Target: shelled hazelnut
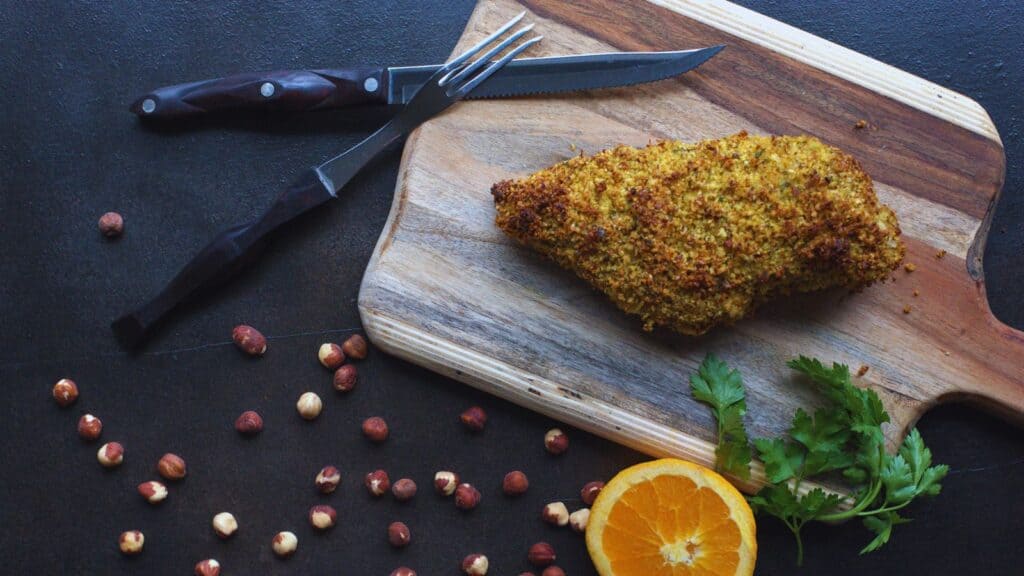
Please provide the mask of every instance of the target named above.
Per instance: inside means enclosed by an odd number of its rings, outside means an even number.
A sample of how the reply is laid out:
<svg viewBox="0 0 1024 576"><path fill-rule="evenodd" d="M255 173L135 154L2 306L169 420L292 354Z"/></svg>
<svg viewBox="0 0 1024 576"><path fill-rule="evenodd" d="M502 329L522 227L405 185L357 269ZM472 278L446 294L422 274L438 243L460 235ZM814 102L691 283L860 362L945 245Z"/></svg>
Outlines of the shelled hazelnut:
<svg viewBox="0 0 1024 576"><path fill-rule="evenodd" d="M409 528L405 523L396 521L391 523L388 527L388 540L391 545L396 548L402 548L408 545L411 541L411 534Z"/></svg>
<svg viewBox="0 0 1024 576"><path fill-rule="evenodd" d="M362 424L362 432L365 437L371 441L377 443L382 443L388 438L389 430L387 423L383 418L375 416L366 419Z"/></svg>
<svg viewBox="0 0 1024 576"><path fill-rule="evenodd" d="M314 505L309 512L309 521L312 526L319 530L326 530L333 527L336 523L337 517L337 512L333 507L326 505Z"/></svg>
<svg viewBox="0 0 1024 576"><path fill-rule="evenodd" d="M239 349L246 354L252 356L261 356L267 351L267 341L264 335L252 326L244 325L237 325L232 332L232 340Z"/></svg>
<svg viewBox="0 0 1024 576"><path fill-rule="evenodd" d="M326 368L333 371L338 369L345 362L345 354L342 349L342 347L335 343L323 343L318 350L318 358L320 363Z"/></svg>
<svg viewBox="0 0 1024 576"><path fill-rule="evenodd" d="M56 402L61 407L67 407L74 403L77 399L79 394L78 388L75 382L69 379L64 378L57 381L52 388L52 396Z"/></svg>
<svg viewBox="0 0 1024 576"><path fill-rule="evenodd" d="M489 566L489 561L485 555L475 553L469 555L464 558L461 565L463 572L469 576L486 576Z"/></svg>
<svg viewBox="0 0 1024 576"><path fill-rule="evenodd" d="M322 410L322 402L319 396L313 392L304 392L299 398L296 404L297 411L302 418L306 420L312 420L318 417Z"/></svg>
<svg viewBox="0 0 1024 576"><path fill-rule="evenodd" d="M392 491L394 498L398 501L403 502L411 500L417 494L417 486L415 482L408 478L402 478L395 482L392 487Z"/></svg>
<svg viewBox="0 0 1024 576"><path fill-rule="evenodd" d="M603 488L605 483L601 481L592 481L585 484L582 488L580 494L583 501L587 506L591 506Z"/></svg>
<svg viewBox="0 0 1024 576"><path fill-rule="evenodd" d="M562 502L554 502L548 504L544 507L541 515L543 520L550 524L558 526L566 526L569 521L569 513L566 505Z"/></svg>
<svg viewBox="0 0 1024 576"><path fill-rule="evenodd" d="M454 502L456 507L462 510L471 510L475 508L479 505L481 498L480 492L470 484L466 483L462 483L457 486L454 495Z"/></svg>
<svg viewBox="0 0 1024 576"><path fill-rule="evenodd" d="M346 364L338 368L335 372L333 378L333 386L336 391L341 392L349 392L356 386L358 374L355 366L351 364Z"/></svg>
<svg viewBox="0 0 1024 576"><path fill-rule="evenodd" d="M263 428L263 419L257 412L249 410L242 413L235 421L235 430L244 435L254 435L259 433Z"/></svg>
<svg viewBox="0 0 1024 576"><path fill-rule="evenodd" d="M533 565L537 567L547 566L554 563L556 559L556 555L552 546L546 542L537 542L530 547L528 553L528 561Z"/></svg>
<svg viewBox="0 0 1024 576"><path fill-rule="evenodd" d="M157 471L162 477L168 480L179 480L184 478L187 473L187 469L185 461L178 455L171 453L167 453L162 456L157 465Z"/></svg>
<svg viewBox="0 0 1024 576"><path fill-rule="evenodd" d="M390 576L417 576L416 572L410 568L404 566L394 569L390 574Z"/></svg>
<svg viewBox="0 0 1024 576"><path fill-rule="evenodd" d="M580 533L584 533L588 524L590 515L590 508L583 508L573 512L569 516L569 524L574 531Z"/></svg>
<svg viewBox="0 0 1024 576"><path fill-rule="evenodd" d="M526 492L529 486L529 482L527 476L521 471L516 470L508 473L504 477L502 486L504 494L511 496L515 496L520 495Z"/></svg>
<svg viewBox="0 0 1024 576"><path fill-rule="evenodd" d="M466 410L460 415L460 419L464 426L471 431L475 432L479 432L484 429L487 419L485 411L480 406L472 406Z"/></svg>
<svg viewBox="0 0 1024 576"><path fill-rule="evenodd" d="M568 449L569 441L568 437L559 428L553 428L546 433L544 439L544 444L547 451L552 454L559 455L563 453Z"/></svg>
<svg viewBox="0 0 1024 576"><path fill-rule="evenodd" d="M387 473L383 470L377 470L367 474L364 482L369 492L374 496L380 497L390 489L390 481Z"/></svg>
<svg viewBox="0 0 1024 576"><path fill-rule="evenodd" d="M318 473L315 480L315 484L317 488L321 493L328 494L333 493L341 482L341 474L337 468L333 466L324 466Z"/></svg>
<svg viewBox="0 0 1024 576"><path fill-rule="evenodd" d="M541 576L566 576L565 572L560 567L556 566L549 566L542 572Z"/></svg>
<svg viewBox="0 0 1024 576"><path fill-rule="evenodd" d="M168 491L166 487L163 483L156 481L147 481L138 485L137 489L140 495L144 498L151 504L157 504L163 501L168 495Z"/></svg>
<svg viewBox="0 0 1024 576"><path fill-rule="evenodd" d="M358 360L366 359L368 348L366 340L360 334L353 334L343 343L342 348L345 355L350 358Z"/></svg>
<svg viewBox="0 0 1024 576"><path fill-rule="evenodd" d="M458 474L450 471L439 471L435 473L434 482L435 490L440 494L444 496L451 496L455 492L460 480Z"/></svg>
<svg viewBox="0 0 1024 576"><path fill-rule="evenodd" d="M119 542L119 547L121 552L126 555L134 555L142 552L145 538L142 532L137 530L131 530L120 533Z"/></svg>
<svg viewBox="0 0 1024 576"><path fill-rule="evenodd" d="M91 414L84 414L79 420L77 428L78 434L83 440L92 441L98 439L102 431L102 421L98 418Z"/></svg>
<svg viewBox="0 0 1024 576"><path fill-rule="evenodd" d="M298 540L295 534L289 531L281 531L275 535L272 541L272 548L275 554L282 558L290 556L297 550Z"/></svg>
<svg viewBox="0 0 1024 576"><path fill-rule="evenodd" d="M102 235L108 238L120 236L123 232L124 224L122 215L114 211L110 211L103 214L98 221L98 228Z"/></svg>
<svg viewBox="0 0 1024 576"><path fill-rule="evenodd" d="M229 512L222 512L215 515L212 520L212 526L215 532L220 538L225 539L230 538L238 529L238 524L236 518Z"/></svg>
<svg viewBox="0 0 1024 576"><path fill-rule="evenodd" d="M214 559L207 559L199 562L195 565L194 570L195 576L219 576L220 572L220 565L218 561Z"/></svg>
<svg viewBox="0 0 1024 576"><path fill-rule="evenodd" d="M107 468L113 468L118 466L123 462L124 454L124 448L119 442L110 442L101 446L97 453L97 458L100 464Z"/></svg>

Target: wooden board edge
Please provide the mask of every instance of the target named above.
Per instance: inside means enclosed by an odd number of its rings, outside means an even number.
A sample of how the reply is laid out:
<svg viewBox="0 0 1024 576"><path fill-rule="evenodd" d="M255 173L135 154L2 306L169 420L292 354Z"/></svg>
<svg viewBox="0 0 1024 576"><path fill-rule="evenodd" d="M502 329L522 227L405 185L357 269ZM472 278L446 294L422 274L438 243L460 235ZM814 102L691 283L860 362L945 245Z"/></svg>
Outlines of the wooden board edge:
<svg viewBox="0 0 1024 576"><path fill-rule="evenodd" d="M978 103L969 97L797 28L759 13L724 0L647 0L651 3L714 27L826 72L964 128L991 140L1002 146L1001 138L987 111Z"/></svg>

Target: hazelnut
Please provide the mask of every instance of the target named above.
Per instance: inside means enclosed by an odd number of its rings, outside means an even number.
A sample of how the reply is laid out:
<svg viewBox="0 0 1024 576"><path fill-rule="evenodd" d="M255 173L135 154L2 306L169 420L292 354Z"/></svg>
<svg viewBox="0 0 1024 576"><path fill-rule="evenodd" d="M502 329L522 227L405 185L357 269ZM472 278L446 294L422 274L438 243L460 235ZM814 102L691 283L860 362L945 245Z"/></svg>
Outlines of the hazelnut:
<svg viewBox="0 0 1024 576"><path fill-rule="evenodd" d="M554 502L548 504L544 507L541 515L543 520L550 524L558 526L566 526L569 521L569 513L565 504L561 502Z"/></svg>
<svg viewBox="0 0 1024 576"><path fill-rule="evenodd" d="M434 480L434 485L437 492L444 496L451 496L455 491L459 483L460 478L456 473L448 471L440 471L435 473Z"/></svg>
<svg viewBox="0 0 1024 576"><path fill-rule="evenodd" d="M170 480L179 480L185 477L187 472L185 461L178 455L171 453L167 453L162 456L157 465L157 472L164 478Z"/></svg>
<svg viewBox="0 0 1024 576"><path fill-rule="evenodd" d="M148 481L138 485L137 489L140 495L144 497L150 504L156 504L161 502L168 496L168 491L166 487L163 483L156 481Z"/></svg>
<svg viewBox="0 0 1024 576"><path fill-rule="evenodd" d="M333 466L326 466L318 472L315 480L315 484L320 493L329 494L335 491L340 482L341 478L339 470Z"/></svg>
<svg viewBox="0 0 1024 576"><path fill-rule="evenodd" d="M593 505L594 501L605 485L603 481L592 481L585 484L582 488L580 493L582 501L588 506Z"/></svg>
<svg viewBox="0 0 1024 576"><path fill-rule="evenodd" d="M390 576L417 576L416 572L410 568L404 566L394 569L390 574Z"/></svg>
<svg viewBox="0 0 1024 576"><path fill-rule="evenodd" d="M289 531L283 531L276 534L272 541L272 546L274 553L283 558L290 556L296 551L298 542L296 535Z"/></svg>
<svg viewBox="0 0 1024 576"><path fill-rule="evenodd" d="M196 564L194 570L195 576L219 576L220 572L220 565L218 561L214 559L207 559L201 561Z"/></svg>
<svg viewBox="0 0 1024 576"><path fill-rule="evenodd" d="M312 420L318 417L322 410L322 402L319 396L313 392L306 392L301 395L296 404L299 415L306 420Z"/></svg>
<svg viewBox="0 0 1024 576"><path fill-rule="evenodd" d="M353 334L343 343L342 348L345 355L350 358L358 360L366 359L368 346L366 340L360 334Z"/></svg>
<svg viewBox="0 0 1024 576"><path fill-rule="evenodd" d="M136 530L122 532L119 538L119 547L121 552L126 555L134 555L142 552L145 539L143 533Z"/></svg>
<svg viewBox="0 0 1024 576"><path fill-rule="evenodd" d="M102 423L100 419L90 414L84 414L79 420L77 429L79 435L83 440L90 441L94 441L101 435L102 429Z"/></svg>
<svg viewBox="0 0 1024 576"><path fill-rule="evenodd" d="M523 572L518 576L536 576L535 573L531 572Z"/></svg>
<svg viewBox="0 0 1024 576"><path fill-rule="evenodd" d="M529 548L528 555L528 561L533 565L537 567L547 566L554 563L556 559L555 551L551 545L545 542L537 542Z"/></svg>
<svg viewBox="0 0 1024 576"><path fill-rule="evenodd" d="M311 525L318 530L326 530L333 527L336 523L337 515L336 511L333 507L326 505L314 505L309 512L309 520Z"/></svg>
<svg viewBox="0 0 1024 576"><path fill-rule="evenodd" d="M391 545L396 548L402 548L408 545L411 541L411 534L407 525L402 522L392 522L388 527L388 540Z"/></svg>
<svg viewBox="0 0 1024 576"><path fill-rule="evenodd" d="M470 554L463 559L461 566L463 571L470 576L485 576L490 565L487 557L481 554Z"/></svg>
<svg viewBox="0 0 1024 576"><path fill-rule="evenodd" d="M122 234L124 225L123 218L119 213L111 211L103 214L98 221L98 228L102 235L108 238L118 237Z"/></svg>
<svg viewBox="0 0 1024 576"><path fill-rule="evenodd" d="M239 325L234 328L232 332L232 338L237 347L246 354L252 356L261 356L267 351L267 341L264 335L254 328L247 325Z"/></svg>
<svg viewBox="0 0 1024 576"><path fill-rule="evenodd" d="M566 576L564 570L563 570L557 566L549 566L542 572L541 576Z"/></svg>
<svg viewBox="0 0 1024 576"><path fill-rule="evenodd" d="M508 473L504 477L502 486L504 494L511 496L521 495L527 491L529 484L527 476L521 471L516 470Z"/></svg>
<svg viewBox="0 0 1024 576"><path fill-rule="evenodd" d="M475 508L479 505L481 498L480 492L470 484L463 483L458 485L454 493L455 497L454 501L457 508L464 510L471 510Z"/></svg>
<svg viewBox="0 0 1024 576"><path fill-rule="evenodd" d="M263 430L263 419L256 411L245 411L235 420L235 429L240 433L246 435L254 435Z"/></svg>
<svg viewBox="0 0 1024 576"><path fill-rule="evenodd" d="M215 515L212 520L212 526L216 534L222 539L226 539L232 536L238 529L238 524L236 518L229 512L222 512Z"/></svg>
<svg viewBox="0 0 1024 576"><path fill-rule="evenodd" d="M52 396L59 406L64 407L70 406L77 400L79 392L76 383L69 379L60 379L54 385L52 391Z"/></svg>
<svg viewBox="0 0 1024 576"><path fill-rule="evenodd" d="M583 508L573 512L569 516L569 524L574 531L580 533L584 533L588 524L590 515L590 508Z"/></svg>
<svg viewBox="0 0 1024 576"><path fill-rule="evenodd" d="M326 368L333 371L338 369L345 362L345 354L340 345L333 343L323 343L318 350L318 358L321 364Z"/></svg>
<svg viewBox="0 0 1024 576"><path fill-rule="evenodd" d="M404 502L412 499L416 494L417 490L417 486L415 482L408 478L402 478L395 482L392 487L392 492L395 499L401 502Z"/></svg>
<svg viewBox="0 0 1024 576"><path fill-rule="evenodd" d="M380 497L390 489L390 481L387 473L383 470L377 470L367 474L365 478L365 484L370 493L374 496Z"/></svg>
<svg viewBox="0 0 1024 576"><path fill-rule="evenodd" d="M383 418L374 416L366 419L362 424L362 432L369 440L376 443L380 443L384 441L388 438L389 432L387 424Z"/></svg>
<svg viewBox="0 0 1024 576"><path fill-rule="evenodd" d="M569 442L568 438L559 428L553 428L546 433L544 439L544 444L547 451L552 454L559 455L563 453L567 450Z"/></svg>
<svg viewBox="0 0 1024 576"><path fill-rule="evenodd" d="M333 386L336 391L343 392L349 392L356 386L357 378L357 370L355 366L347 363L336 370L333 377Z"/></svg>
<svg viewBox="0 0 1024 576"><path fill-rule="evenodd" d="M473 406L464 411L460 416L460 420L470 431L479 432L483 430L486 423L487 417L485 412L480 406Z"/></svg>
<svg viewBox="0 0 1024 576"><path fill-rule="evenodd" d="M100 464L107 468L113 468L118 466L123 462L124 454L124 448L119 442L110 442L101 446L97 454L97 458Z"/></svg>

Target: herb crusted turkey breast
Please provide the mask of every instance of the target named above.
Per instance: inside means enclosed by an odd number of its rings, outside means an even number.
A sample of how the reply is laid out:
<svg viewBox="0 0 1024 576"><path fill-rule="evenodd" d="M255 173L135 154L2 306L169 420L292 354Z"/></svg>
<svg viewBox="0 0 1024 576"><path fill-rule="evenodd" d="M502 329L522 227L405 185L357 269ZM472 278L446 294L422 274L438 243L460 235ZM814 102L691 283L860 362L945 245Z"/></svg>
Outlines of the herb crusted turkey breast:
<svg viewBox="0 0 1024 576"><path fill-rule="evenodd" d="M883 279L900 264L905 251L895 213L877 200L871 180L853 157L810 136L750 136L743 132L729 137L690 144L667 140L641 148L621 146L587 157L580 155L524 178L499 182L491 187L497 210L496 223L503 231L572 270L607 295L624 311L640 316L646 330L664 325L684 334L699 335L717 325L732 323L751 313L761 303L776 296L840 286L857 289Z"/></svg>

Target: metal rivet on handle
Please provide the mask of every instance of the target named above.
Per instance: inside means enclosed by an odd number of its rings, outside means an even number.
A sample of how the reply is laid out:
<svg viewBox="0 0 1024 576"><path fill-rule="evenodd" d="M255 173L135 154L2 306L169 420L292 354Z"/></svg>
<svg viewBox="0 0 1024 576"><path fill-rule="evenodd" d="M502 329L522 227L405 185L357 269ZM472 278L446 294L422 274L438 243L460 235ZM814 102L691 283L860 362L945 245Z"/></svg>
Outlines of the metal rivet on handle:
<svg viewBox="0 0 1024 576"><path fill-rule="evenodd" d="M147 114L151 113L155 110L156 104L154 100L150 98L145 98L141 104L141 108L143 112Z"/></svg>
<svg viewBox="0 0 1024 576"><path fill-rule="evenodd" d="M268 98L274 95L276 89L273 83L269 82L266 82L261 85L260 90L261 95Z"/></svg>
<svg viewBox="0 0 1024 576"><path fill-rule="evenodd" d="M364 82L364 90L370 93L374 92L378 89L379 85L378 80L373 77L367 77Z"/></svg>

